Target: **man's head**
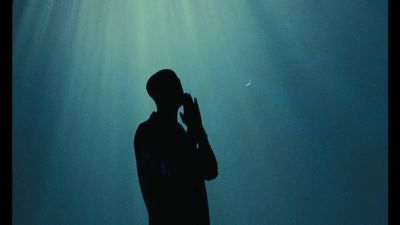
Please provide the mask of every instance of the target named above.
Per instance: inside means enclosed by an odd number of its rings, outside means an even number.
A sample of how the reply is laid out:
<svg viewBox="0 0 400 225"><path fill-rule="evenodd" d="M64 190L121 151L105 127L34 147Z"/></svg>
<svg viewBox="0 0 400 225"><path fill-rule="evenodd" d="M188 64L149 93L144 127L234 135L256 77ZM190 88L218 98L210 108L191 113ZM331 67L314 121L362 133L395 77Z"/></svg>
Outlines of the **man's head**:
<svg viewBox="0 0 400 225"><path fill-rule="evenodd" d="M170 108L179 108L182 104L183 90L180 81L175 72L169 69L164 69L157 72L149 78L148 83L147 81L146 89L148 93L156 103L157 107Z"/></svg>

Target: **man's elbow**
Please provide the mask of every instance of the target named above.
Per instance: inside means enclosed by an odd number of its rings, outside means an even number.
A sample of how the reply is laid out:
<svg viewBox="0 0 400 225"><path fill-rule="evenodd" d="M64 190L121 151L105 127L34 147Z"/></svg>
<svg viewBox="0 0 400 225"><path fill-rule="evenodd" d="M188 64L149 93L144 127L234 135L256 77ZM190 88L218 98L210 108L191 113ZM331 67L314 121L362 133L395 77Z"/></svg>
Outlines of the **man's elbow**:
<svg viewBox="0 0 400 225"><path fill-rule="evenodd" d="M210 172L206 174L205 179L205 180L209 181L215 179L218 175L218 170L216 169L212 171L210 171Z"/></svg>

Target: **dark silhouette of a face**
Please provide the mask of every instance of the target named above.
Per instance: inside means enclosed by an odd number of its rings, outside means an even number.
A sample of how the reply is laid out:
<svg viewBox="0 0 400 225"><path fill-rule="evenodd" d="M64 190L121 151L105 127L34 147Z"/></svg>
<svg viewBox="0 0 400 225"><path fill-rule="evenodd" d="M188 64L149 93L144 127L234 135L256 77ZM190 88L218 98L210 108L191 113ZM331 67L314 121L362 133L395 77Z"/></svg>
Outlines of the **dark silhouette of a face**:
<svg viewBox="0 0 400 225"><path fill-rule="evenodd" d="M159 71L150 77L147 83L146 87L148 94L152 97L156 104L158 108L168 109L175 110L179 108L182 104L183 96L183 89L181 85L180 81L174 71L168 69L164 69Z"/></svg>

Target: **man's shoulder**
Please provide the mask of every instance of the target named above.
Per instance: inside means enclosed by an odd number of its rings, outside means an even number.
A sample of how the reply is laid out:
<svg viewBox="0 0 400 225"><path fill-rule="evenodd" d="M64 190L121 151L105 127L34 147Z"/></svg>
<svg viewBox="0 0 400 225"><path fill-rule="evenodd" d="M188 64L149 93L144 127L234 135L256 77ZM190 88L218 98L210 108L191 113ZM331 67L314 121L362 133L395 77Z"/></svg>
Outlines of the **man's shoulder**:
<svg viewBox="0 0 400 225"><path fill-rule="evenodd" d="M134 137L135 142L143 140L147 138L154 128L155 124L154 119L154 115L152 114L147 120L139 124L136 130Z"/></svg>
<svg viewBox="0 0 400 225"><path fill-rule="evenodd" d="M151 114L151 116L145 121L139 124L136 130L136 133L141 132L145 132L155 126L154 115L155 114Z"/></svg>

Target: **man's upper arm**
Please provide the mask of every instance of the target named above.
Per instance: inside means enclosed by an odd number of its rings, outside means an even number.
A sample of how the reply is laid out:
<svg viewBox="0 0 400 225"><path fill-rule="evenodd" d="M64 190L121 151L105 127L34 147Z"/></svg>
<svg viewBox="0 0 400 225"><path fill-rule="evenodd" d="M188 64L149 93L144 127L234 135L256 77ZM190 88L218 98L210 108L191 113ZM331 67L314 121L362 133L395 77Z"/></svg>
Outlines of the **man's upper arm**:
<svg viewBox="0 0 400 225"><path fill-rule="evenodd" d="M160 149L155 145L156 141L151 139L151 135L143 125L138 127L134 140L134 145L137 162L145 173L150 173L154 175L171 175L171 171L169 167L165 161L167 161L161 156Z"/></svg>

